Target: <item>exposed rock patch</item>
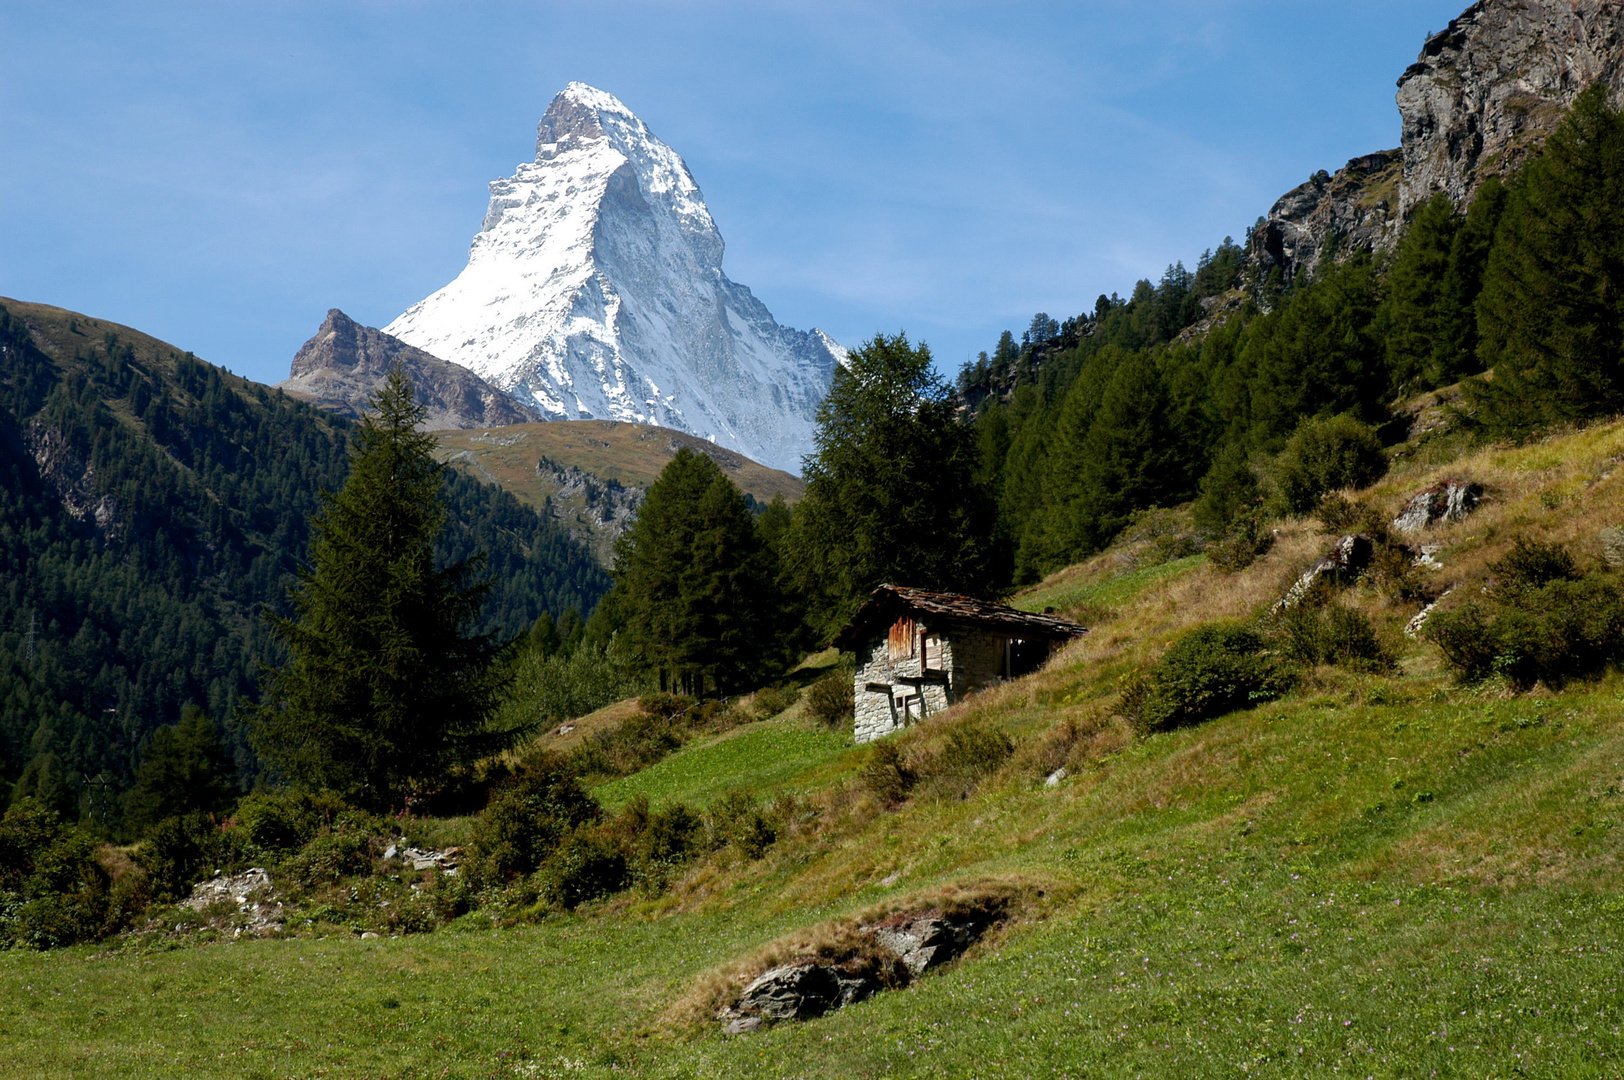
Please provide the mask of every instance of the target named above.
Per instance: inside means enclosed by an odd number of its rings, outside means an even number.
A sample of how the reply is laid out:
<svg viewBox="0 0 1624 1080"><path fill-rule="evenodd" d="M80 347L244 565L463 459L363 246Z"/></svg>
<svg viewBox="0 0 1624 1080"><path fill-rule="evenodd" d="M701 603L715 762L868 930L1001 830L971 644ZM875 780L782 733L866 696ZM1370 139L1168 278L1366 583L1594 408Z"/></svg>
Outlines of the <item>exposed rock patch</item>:
<svg viewBox="0 0 1624 1080"><path fill-rule="evenodd" d="M1445 479L1413 495L1398 516L1393 519L1392 528L1398 532L1414 535L1436 525L1460 521L1473 512L1482 500L1483 488L1475 482Z"/></svg>
<svg viewBox="0 0 1624 1080"><path fill-rule="evenodd" d="M219 916L223 908L232 913L226 917L233 926L234 936L245 934L265 936L280 932L284 925L284 906L274 887L266 869L254 867L235 875L220 875L195 885L190 896L179 903L180 907L201 913Z"/></svg>
<svg viewBox="0 0 1624 1080"><path fill-rule="evenodd" d="M1397 208L1403 216L1438 191L1463 208L1486 178L1513 173L1556 127L1577 96L1598 79L1613 88L1615 105L1624 75L1624 23L1617 0L1480 0L1426 41L1418 60L1399 79L1397 101L1402 119L1403 175Z"/></svg>
<svg viewBox="0 0 1624 1080"><path fill-rule="evenodd" d="M873 924L859 925L855 942L834 955L794 959L757 975L718 1015L727 1034L744 1034L772 1022L810 1019L867 998L883 990L900 987L959 956L1005 916L1006 904L1001 901L985 905L961 905L955 908L898 913Z"/></svg>
<svg viewBox="0 0 1624 1080"><path fill-rule="evenodd" d="M1351 534L1341 537L1328 553L1300 576L1284 597L1277 601L1272 610L1276 613L1290 609L1301 603L1313 588L1322 581L1334 584L1349 584L1371 563L1374 553L1374 542L1365 535Z"/></svg>
<svg viewBox="0 0 1624 1080"><path fill-rule="evenodd" d="M93 527L101 534L115 533L118 521L117 503L112 496L96 492L95 470L70 443L59 429L43 424L37 417L30 420L22 431L23 442L34 461L41 477L55 493L65 511L78 520Z"/></svg>

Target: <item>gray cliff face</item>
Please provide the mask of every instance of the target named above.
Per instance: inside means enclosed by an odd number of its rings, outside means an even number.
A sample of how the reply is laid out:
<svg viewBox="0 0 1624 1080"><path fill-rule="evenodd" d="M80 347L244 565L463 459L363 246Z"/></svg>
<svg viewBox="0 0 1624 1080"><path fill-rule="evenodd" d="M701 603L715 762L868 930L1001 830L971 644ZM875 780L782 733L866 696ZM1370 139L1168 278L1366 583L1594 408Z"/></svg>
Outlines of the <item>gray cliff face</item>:
<svg viewBox="0 0 1624 1080"><path fill-rule="evenodd" d="M1624 6L1616 0L1481 0L1427 41L1418 60L1400 78L1397 99L1403 123L1404 175L1400 190L1400 212L1405 215L1436 192L1445 192L1459 206L1464 206L1484 179L1513 172L1558 124L1581 91L1599 79L1613 88L1616 104L1624 70Z"/></svg>
<svg viewBox="0 0 1624 1080"><path fill-rule="evenodd" d="M315 335L303 345L293 359L290 378L277 385L281 390L331 411L358 418L395 363L399 363L416 388L417 399L429 409L420 426L423 430L474 429L543 420L539 411L517 401L468 370L413 347L377 329L362 326L337 309L332 309Z"/></svg>
<svg viewBox="0 0 1624 1080"><path fill-rule="evenodd" d="M1333 176L1322 172L1281 198L1252 232L1248 262L1264 276L1278 266L1287 278L1316 270L1329 241L1338 255L1392 249L1415 206L1442 191L1463 210L1484 180L1513 173L1557 126L1577 95L1597 79L1614 88L1615 105L1624 86L1624 4L1617 0L1481 0L1426 41L1419 58L1399 79L1397 97L1402 132L1400 148L1354 159Z"/></svg>
<svg viewBox="0 0 1624 1080"><path fill-rule="evenodd" d="M1323 170L1276 201L1263 225L1252 232L1250 252L1251 261L1265 274L1278 265L1289 274L1299 271L1314 272L1327 252L1327 241L1334 240L1334 253L1385 250L1396 242L1400 217L1396 212L1398 182L1402 171L1401 152L1390 150L1355 158L1333 176Z"/></svg>

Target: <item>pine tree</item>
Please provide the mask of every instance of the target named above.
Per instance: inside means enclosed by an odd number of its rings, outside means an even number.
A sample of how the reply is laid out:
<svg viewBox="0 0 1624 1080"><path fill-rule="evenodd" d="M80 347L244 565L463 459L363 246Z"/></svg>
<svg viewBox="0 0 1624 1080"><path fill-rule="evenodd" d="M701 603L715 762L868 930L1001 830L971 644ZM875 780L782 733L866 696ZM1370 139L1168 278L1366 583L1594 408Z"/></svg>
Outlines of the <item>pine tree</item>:
<svg viewBox="0 0 1624 1080"><path fill-rule="evenodd" d="M615 587L606 602L621 621L630 644L660 674L662 682L700 693L712 688L721 695L747 687L755 677L773 674L780 663L780 604L774 555L758 533L751 509L737 488L710 457L682 447L649 489L637 519L616 543Z"/></svg>
<svg viewBox="0 0 1624 1080"><path fill-rule="evenodd" d="M974 432L956 420L955 406L932 366L928 347L914 347L902 335L881 335L850 353L847 365L837 370L830 392L819 412L814 452L805 462L806 492L796 514L799 584L814 600L819 632L833 630L877 585L888 582L930 589L986 595L996 593L1009 578L994 533L994 504L975 478L979 462Z"/></svg>
<svg viewBox="0 0 1624 1080"><path fill-rule="evenodd" d="M1608 106L1608 87L1599 83L1580 95L1568 116L1515 183L1491 253L1478 308L1482 358L1494 368L1492 382L1476 384L1472 393L1484 422L1496 433L1523 433L1543 424L1624 411L1624 115Z"/></svg>
<svg viewBox="0 0 1624 1080"><path fill-rule="evenodd" d="M349 477L338 494L328 494L314 525L311 562L291 594L294 619L269 618L291 656L285 666L268 674L264 696L251 715L257 750L299 786L333 789L360 805L386 810L434 788L448 769L499 748L516 734L487 729L501 683L494 661L502 650L489 635L468 635L463 630L477 617L488 586L475 580L472 560L436 568L433 550L445 519L441 467L432 456L433 439L415 430L425 410L413 402L411 384L397 367L379 391L353 442Z"/></svg>

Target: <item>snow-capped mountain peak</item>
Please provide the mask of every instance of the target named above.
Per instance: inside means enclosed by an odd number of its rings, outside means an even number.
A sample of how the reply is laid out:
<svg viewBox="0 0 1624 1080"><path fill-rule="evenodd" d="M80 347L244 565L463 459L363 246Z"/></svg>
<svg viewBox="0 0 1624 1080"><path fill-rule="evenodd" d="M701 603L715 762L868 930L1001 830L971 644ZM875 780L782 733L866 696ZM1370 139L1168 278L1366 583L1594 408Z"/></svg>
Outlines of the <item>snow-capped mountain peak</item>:
<svg viewBox="0 0 1624 1080"><path fill-rule="evenodd" d="M811 445L814 414L845 351L820 331L804 332L782 327L750 292L722 273L723 240L684 161L615 96L576 81L553 99L539 125L535 160L492 184L488 211L463 272L449 285L415 305L387 327L386 332L423 350L464 366L555 419L603 418L662 424L708 438L775 467L796 471Z"/></svg>

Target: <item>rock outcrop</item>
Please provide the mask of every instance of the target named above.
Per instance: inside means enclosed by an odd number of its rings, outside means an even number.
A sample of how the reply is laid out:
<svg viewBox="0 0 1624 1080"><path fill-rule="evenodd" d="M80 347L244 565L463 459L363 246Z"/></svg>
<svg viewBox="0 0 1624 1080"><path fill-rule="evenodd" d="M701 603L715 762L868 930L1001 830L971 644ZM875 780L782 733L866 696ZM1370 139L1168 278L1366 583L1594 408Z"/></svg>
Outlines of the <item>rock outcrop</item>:
<svg viewBox="0 0 1624 1080"><path fill-rule="evenodd" d="M419 401L429 409L420 427L424 430L485 428L545 419L537 410L516 400L467 369L438 358L377 329L363 326L337 309L332 309L315 335L303 345L293 359L290 378L276 385L286 393L328 410L358 418L393 366L399 364L413 383Z"/></svg>
<svg viewBox="0 0 1624 1080"><path fill-rule="evenodd" d="M1417 493L1408 500L1404 508L1391 524L1395 531L1413 535L1435 525L1455 522L1463 519L1475 510L1484 494L1481 485L1469 481L1443 480Z"/></svg>
<svg viewBox="0 0 1624 1080"><path fill-rule="evenodd" d="M1401 148L1356 158L1334 175L1321 172L1281 198L1252 231L1247 262L1261 278L1277 267L1288 280L1300 271L1314 272L1328 246L1340 256L1359 251L1386 251L1396 244L1404 223L1419 204L1441 191L1463 210L1484 180L1513 173L1557 126L1577 95L1598 79L1613 88L1615 104L1624 97L1624 7L1618 0L1480 0L1426 41L1418 59L1399 79L1396 98L1401 120Z"/></svg>
<svg viewBox="0 0 1624 1080"><path fill-rule="evenodd" d="M1426 42L1418 60L1400 78L1397 99L1402 119L1403 172L1398 211L1405 216L1435 192L1444 192L1459 206L1464 206L1486 178L1513 173L1559 122L1580 92L1599 80L1613 88L1615 103L1624 77L1624 9L1617 0L1480 0Z"/></svg>
<svg viewBox="0 0 1624 1080"><path fill-rule="evenodd" d="M1339 539L1329 552L1300 576L1285 596L1275 603L1272 611L1277 613L1297 607L1321 581L1331 584L1346 584L1352 581L1371 563L1375 549L1372 539L1364 535L1350 534Z"/></svg>
<svg viewBox="0 0 1624 1080"><path fill-rule="evenodd" d="M773 1022L810 1019L867 998L887 988L901 986L960 955L1002 917L1003 906L995 904L984 908L904 912L858 929L869 949L843 958L828 957L799 959L773 968L756 977L719 1016L727 1034L743 1034Z"/></svg>

